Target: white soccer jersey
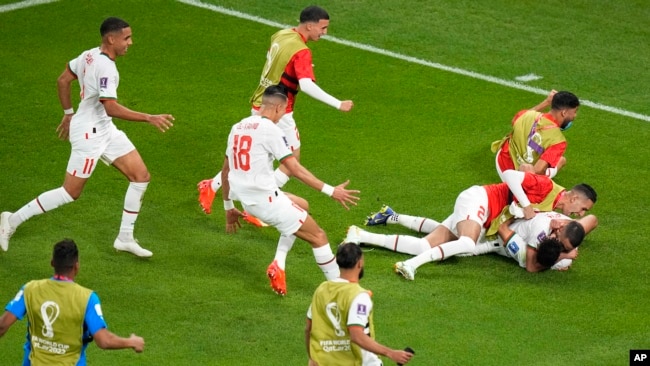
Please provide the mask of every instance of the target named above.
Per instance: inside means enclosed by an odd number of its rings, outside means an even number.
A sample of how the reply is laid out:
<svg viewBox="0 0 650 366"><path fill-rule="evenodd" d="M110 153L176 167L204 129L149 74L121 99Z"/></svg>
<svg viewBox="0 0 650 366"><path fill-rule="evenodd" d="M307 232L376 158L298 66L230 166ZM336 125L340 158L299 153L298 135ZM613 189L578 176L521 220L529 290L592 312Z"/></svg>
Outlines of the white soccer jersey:
<svg viewBox="0 0 650 366"><path fill-rule="evenodd" d="M226 153L228 158L230 171L228 176L230 187L230 198L251 205L266 199L279 189L275 180L273 163L275 159L279 161L292 154L282 130L269 119L255 115L246 118L233 126L229 135Z"/></svg>
<svg viewBox="0 0 650 366"><path fill-rule="evenodd" d="M119 83L119 75L114 60L110 59L108 55L102 53L99 47L82 52L77 58L70 61L68 65L71 72L76 75L80 86L80 96L81 100L78 109L71 122L71 133L83 130L85 134L89 127L98 130L106 129L111 124L111 117L108 116L100 99L117 99L117 90Z"/></svg>
<svg viewBox="0 0 650 366"><path fill-rule="evenodd" d="M555 212L539 212L531 220L519 219L509 226L522 240L518 241L512 241L505 247L508 256L516 260L522 268L526 268L526 245L536 249L540 242L550 234L550 228L551 220L556 219L571 219L563 214Z"/></svg>

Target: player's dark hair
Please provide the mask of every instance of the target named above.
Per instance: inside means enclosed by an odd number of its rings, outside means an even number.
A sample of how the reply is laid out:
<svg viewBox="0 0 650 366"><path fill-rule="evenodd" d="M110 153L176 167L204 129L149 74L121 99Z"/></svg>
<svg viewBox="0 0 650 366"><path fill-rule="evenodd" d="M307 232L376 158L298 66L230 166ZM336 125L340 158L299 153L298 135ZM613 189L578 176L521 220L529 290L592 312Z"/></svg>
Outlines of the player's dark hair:
<svg viewBox="0 0 650 366"><path fill-rule="evenodd" d="M352 269L359 261L362 258L363 254L359 246L353 243L343 243L338 247L336 257L336 261L339 267L345 269Z"/></svg>
<svg viewBox="0 0 650 366"><path fill-rule="evenodd" d="M551 104L551 108L555 110L572 109L577 108L580 104L578 97L572 93L567 91L559 91L553 96Z"/></svg>
<svg viewBox="0 0 650 366"><path fill-rule="evenodd" d="M562 244L556 239L547 237L540 242L537 248L537 252L536 259L539 264L543 266L548 268L554 265L557 261L563 249Z"/></svg>
<svg viewBox="0 0 650 366"><path fill-rule="evenodd" d="M306 22L314 23L318 23L321 19L329 20L329 14L323 9L317 6L309 6L302 10L300 14L300 23L308 23Z"/></svg>
<svg viewBox="0 0 650 366"><path fill-rule="evenodd" d="M585 231L583 226L579 222L575 221L570 221L564 228L564 234L569 240L573 248L577 248L582 242L585 236Z"/></svg>
<svg viewBox="0 0 650 366"><path fill-rule="evenodd" d="M270 98L277 98L282 100L283 101L287 101L288 97L287 96L287 91L285 87L281 85L273 85L266 88L263 93L263 99Z"/></svg>
<svg viewBox="0 0 650 366"><path fill-rule="evenodd" d="M572 191L576 192L583 195L594 203L596 203L597 198L597 194L595 190L589 185L584 183L582 183L573 187L571 190Z"/></svg>
<svg viewBox="0 0 650 366"><path fill-rule="evenodd" d="M54 245L51 263L54 268L56 274L63 275L68 273L74 266L78 261L78 249L76 244L73 240L69 239L64 239Z"/></svg>
<svg viewBox="0 0 650 366"><path fill-rule="evenodd" d="M100 27L100 33L102 37L109 33L118 32L125 28L129 27L129 24L125 21L119 18L115 17L109 17L103 21Z"/></svg>

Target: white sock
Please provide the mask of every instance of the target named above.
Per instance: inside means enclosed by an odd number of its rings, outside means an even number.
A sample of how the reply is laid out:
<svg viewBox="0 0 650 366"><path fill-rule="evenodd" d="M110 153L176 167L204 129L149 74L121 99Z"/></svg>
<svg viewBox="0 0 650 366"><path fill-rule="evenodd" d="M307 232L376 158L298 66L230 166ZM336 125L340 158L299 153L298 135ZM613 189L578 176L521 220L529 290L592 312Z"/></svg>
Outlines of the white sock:
<svg viewBox="0 0 650 366"><path fill-rule="evenodd" d="M558 171L558 169L556 168L550 167L546 169L546 175L550 178L554 178Z"/></svg>
<svg viewBox="0 0 650 366"><path fill-rule="evenodd" d="M123 213L118 238L124 241L134 239L133 235L135 222L136 222L142 203L143 197L148 185L148 182L130 182L125 197Z"/></svg>
<svg viewBox="0 0 650 366"><path fill-rule="evenodd" d="M422 233L430 233L440 224L437 221L423 217L412 216L404 214L397 214L397 213L390 218L387 222L392 223L393 220L403 226L415 231Z"/></svg>
<svg viewBox="0 0 650 366"><path fill-rule="evenodd" d="M325 276L328 280L334 279L340 276L339 268L334 255L332 251L329 242L325 245L317 248L313 248L313 254L316 262L323 272Z"/></svg>
<svg viewBox="0 0 650 366"><path fill-rule="evenodd" d="M414 255L417 255L431 248L427 240L426 239L403 235L388 235L371 233L364 230L359 231L360 242L378 246L396 252Z"/></svg>
<svg viewBox="0 0 650 366"><path fill-rule="evenodd" d="M426 263L436 261L440 261L462 253L470 253L474 250L475 243L472 239L466 236L461 236L458 240L445 243L430 249L417 256L406 261L410 265L417 268Z"/></svg>
<svg viewBox="0 0 650 366"><path fill-rule="evenodd" d="M291 249L296 239L295 235L286 236L282 234L279 239L276 251L274 260L277 261L278 266L284 271L286 264L286 258L288 253Z"/></svg>
<svg viewBox="0 0 650 366"><path fill-rule="evenodd" d="M291 178L284 173L278 168L277 168L274 173L275 179L277 184L279 188L282 188L289 180Z"/></svg>
<svg viewBox="0 0 650 366"><path fill-rule="evenodd" d="M472 252L473 255L480 255L494 252L498 252L501 246L496 240L492 242L476 244Z"/></svg>
<svg viewBox="0 0 650 366"><path fill-rule="evenodd" d="M221 172L222 171L218 172L216 176L213 178L211 186L214 192L217 192L220 188L222 184L222 181Z"/></svg>
<svg viewBox="0 0 650 366"><path fill-rule="evenodd" d="M43 193L33 200L21 208L9 217L9 222L12 227L15 228L32 217L52 210L65 204L73 202L74 200L63 187L60 187Z"/></svg>

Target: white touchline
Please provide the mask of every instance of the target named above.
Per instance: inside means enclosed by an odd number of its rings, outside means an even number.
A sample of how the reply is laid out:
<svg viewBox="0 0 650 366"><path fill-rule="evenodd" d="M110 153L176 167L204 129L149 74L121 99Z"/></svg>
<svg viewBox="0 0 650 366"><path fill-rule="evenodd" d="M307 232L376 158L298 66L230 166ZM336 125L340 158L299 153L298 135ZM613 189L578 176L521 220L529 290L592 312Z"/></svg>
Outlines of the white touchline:
<svg viewBox="0 0 650 366"><path fill-rule="evenodd" d="M500 85L522 90L545 96L549 92L546 90L526 85L521 83L481 74L474 72L408 56L364 44L354 42L330 36L324 36L323 39L336 43L390 57L417 64L438 69L486 81ZM223 14L228 15L278 28L288 28L292 25L286 25L259 17L234 10L211 4L207 4L197 0L177 0L178 2L206 9ZM580 99L581 105L628 117L650 122L650 116L613 107L594 102L588 100Z"/></svg>
<svg viewBox="0 0 650 366"><path fill-rule="evenodd" d="M20 2L3 5L0 5L0 13L2 13L15 10L29 7L58 1L60 0L25 0Z"/></svg>

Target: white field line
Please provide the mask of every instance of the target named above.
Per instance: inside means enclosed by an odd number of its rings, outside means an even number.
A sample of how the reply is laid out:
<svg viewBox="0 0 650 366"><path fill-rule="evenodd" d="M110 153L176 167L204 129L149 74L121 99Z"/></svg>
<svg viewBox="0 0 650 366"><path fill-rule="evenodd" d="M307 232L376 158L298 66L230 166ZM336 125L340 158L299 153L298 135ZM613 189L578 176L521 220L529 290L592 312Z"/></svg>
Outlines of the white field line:
<svg viewBox="0 0 650 366"><path fill-rule="evenodd" d="M409 56L363 44L346 40L331 36L322 37L332 42L378 54L421 65L470 77L504 86L526 91L545 96L548 94L548 90L534 87L517 82L503 79L433 62ZM278 28L288 28L292 25L286 25L256 16L219 6L204 3L197 0L177 0L178 2L197 7L255 22ZM650 116L594 102L588 100L580 99L581 105L628 117L650 122Z"/></svg>
<svg viewBox="0 0 650 366"><path fill-rule="evenodd" d="M58 1L59 0L26 0L19 2L10 4L2 5L0 7L0 13L2 13L33 6L50 3Z"/></svg>

